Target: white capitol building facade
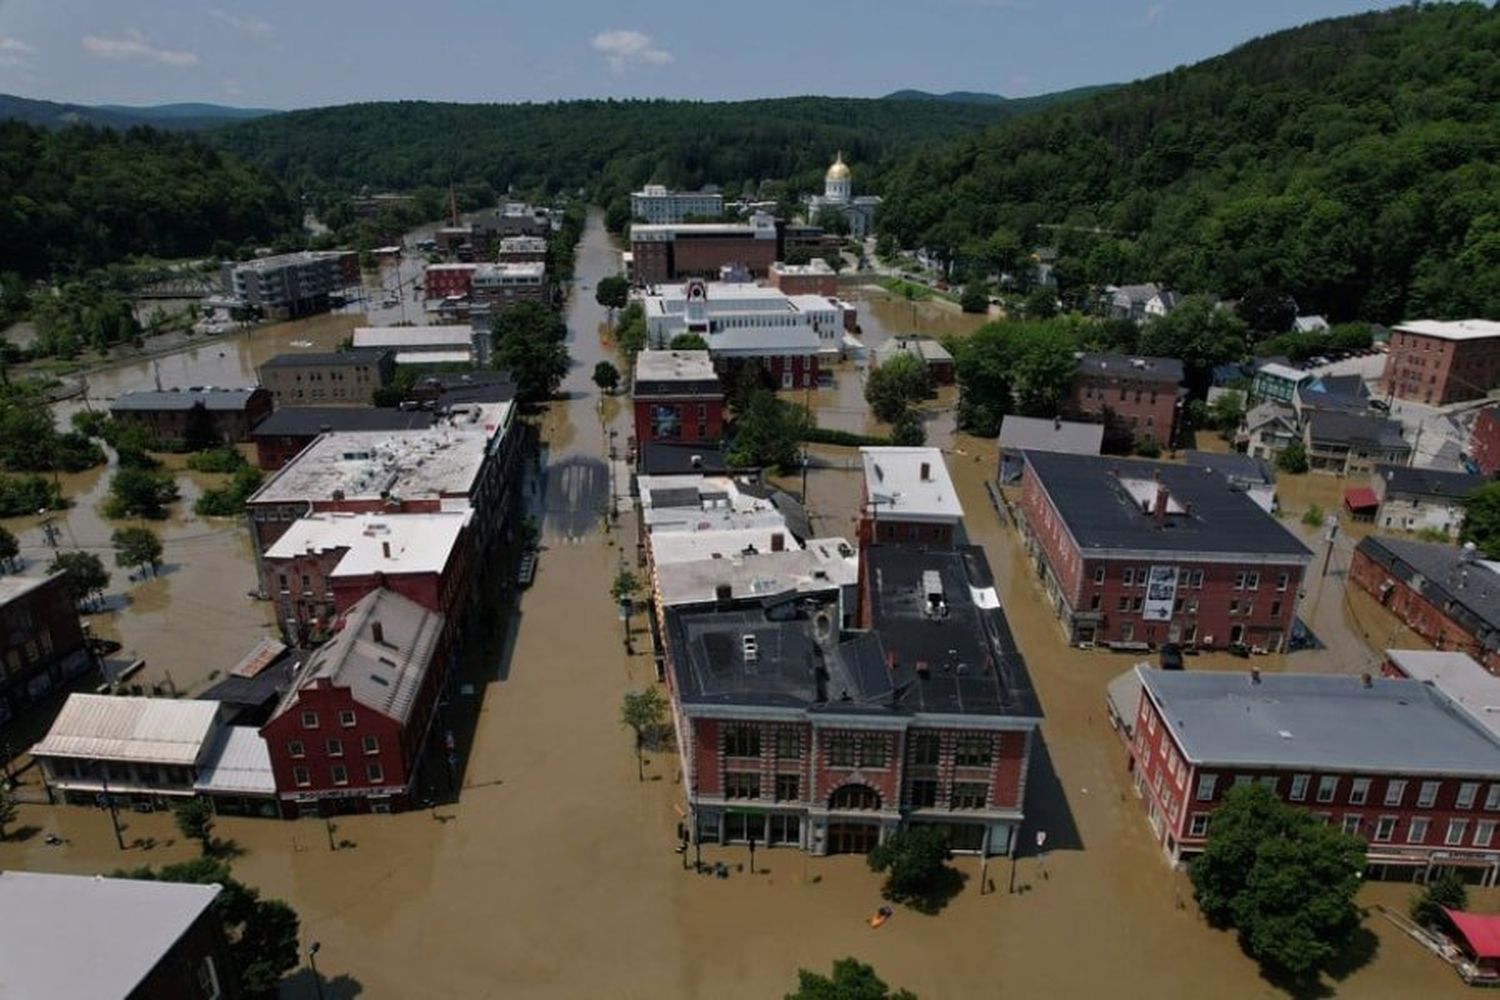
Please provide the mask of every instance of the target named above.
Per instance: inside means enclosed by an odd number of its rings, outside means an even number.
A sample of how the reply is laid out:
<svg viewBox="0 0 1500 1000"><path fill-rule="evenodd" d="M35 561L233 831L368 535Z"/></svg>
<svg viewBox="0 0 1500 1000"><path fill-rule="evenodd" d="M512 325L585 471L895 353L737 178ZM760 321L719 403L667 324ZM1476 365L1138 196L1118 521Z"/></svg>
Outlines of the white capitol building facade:
<svg viewBox="0 0 1500 1000"><path fill-rule="evenodd" d="M866 196L854 197L852 191L852 175L840 152L825 174L825 189L822 195L810 195L807 200L807 218L809 223L815 224L819 214L825 207L839 211L848 221L850 236L861 238L873 231L875 211L882 199L877 196Z"/></svg>

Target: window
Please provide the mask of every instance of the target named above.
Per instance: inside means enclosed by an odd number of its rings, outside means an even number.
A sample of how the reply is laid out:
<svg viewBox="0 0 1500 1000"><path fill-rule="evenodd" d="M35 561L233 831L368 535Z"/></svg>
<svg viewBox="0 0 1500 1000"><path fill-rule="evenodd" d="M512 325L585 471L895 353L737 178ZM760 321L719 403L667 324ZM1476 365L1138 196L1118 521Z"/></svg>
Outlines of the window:
<svg viewBox="0 0 1500 1000"><path fill-rule="evenodd" d="M752 773L729 772L725 774L724 785L724 796L728 799L758 799L760 795L760 782L759 775Z"/></svg>
<svg viewBox="0 0 1500 1000"><path fill-rule="evenodd" d="M1359 835L1362 823L1362 817L1357 814L1346 814L1342 819L1341 829L1344 833L1350 835Z"/></svg>
<svg viewBox="0 0 1500 1000"><path fill-rule="evenodd" d="M346 728L353 727L356 723L355 713L350 710L341 710L338 717L340 726Z"/></svg>
<svg viewBox="0 0 1500 1000"><path fill-rule="evenodd" d="M1494 820L1480 820L1476 822L1473 844L1476 847L1486 848L1490 846L1493 836L1496 824Z"/></svg>
<svg viewBox="0 0 1500 1000"><path fill-rule="evenodd" d="M1095 585L1101 585L1104 583L1105 575L1105 567L1101 565L1094 568L1093 580Z"/></svg>
<svg viewBox="0 0 1500 1000"><path fill-rule="evenodd" d="M319 720L316 712L312 711L304 711L301 717L301 721L303 729L315 729L319 728Z"/></svg>
<svg viewBox="0 0 1500 1000"><path fill-rule="evenodd" d="M956 742L954 764L959 767L982 767L990 765L993 757L993 741L988 735L981 736L962 736Z"/></svg>
<svg viewBox="0 0 1500 1000"><path fill-rule="evenodd" d="M1310 777L1304 774L1293 775L1289 796L1290 801L1304 801Z"/></svg>
<svg viewBox="0 0 1500 1000"><path fill-rule="evenodd" d="M1268 775L1257 778L1258 783L1269 791L1274 795L1277 791L1279 782L1277 777Z"/></svg>
<svg viewBox="0 0 1500 1000"><path fill-rule="evenodd" d="M1239 613L1239 601L1237 598L1229 600L1228 612L1231 616Z"/></svg>
<svg viewBox="0 0 1500 1000"><path fill-rule="evenodd" d="M1407 784L1406 780L1393 779L1387 783L1384 801L1385 806L1401 806L1403 801Z"/></svg>
<svg viewBox="0 0 1500 1000"><path fill-rule="evenodd" d="M1132 611L1141 611L1143 604L1143 599L1141 595L1135 595L1132 600Z"/></svg>
<svg viewBox="0 0 1500 1000"><path fill-rule="evenodd" d="M1129 596L1123 595L1119 597L1118 602L1117 610L1121 612L1129 611L1130 605L1130 600Z"/></svg>
<svg viewBox="0 0 1500 1000"><path fill-rule="evenodd" d="M1500 783L1495 783L1490 785L1487 791L1484 806L1485 810L1495 810L1500 809Z"/></svg>
<svg viewBox="0 0 1500 1000"><path fill-rule="evenodd" d="M828 762L830 766L843 767L855 767L856 747L856 742L853 737L846 735L831 735L828 740Z"/></svg>
<svg viewBox="0 0 1500 1000"><path fill-rule="evenodd" d="M759 757L761 753L760 742L760 732L757 726L730 726L724 732L724 755L730 757Z"/></svg>
<svg viewBox="0 0 1500 1000"><path fill-rule="evenodd" d="M1276 591L1283 592L1287 589L1289 578L1289 573L1282 572L1277 575L1276 582Z"/></svg>
<svg viewBox="0 0 1500 1000"><path fill-rule="evenodd" d="M1203 774L1198 777L1196 796L1197 801L1209 801L1213 799L1217 781L1217 776L1212 774Z"/></svg>
<svg viewBox="0 0 1500 1000"><path fill-rule="evenodd" d="M1282 603L1279 599L1271 602L1269 613L1272 618L1277 618L1281 613Z"/></svg>
<svg viewBox="0 0 1500 1000"><path fill-rule="evenodd" d="M1397 818L1392 816L1382 816L1378 820L1374 838L1376 842L1389 842L1392 838L1397 821Z"/></svg>
<svg viewBox="0 0 1500 1000"><path fill-rule="evenodd" d="M379 743L377 737L373 736L364 736L362 739L362 749L365 754L370 755L379 754Z"/></svg>
<svg viewBox="0 0 1500 1000"><path fill-rule="evenodd" d="M1122 581L1123 585L1128 587L1133 585L1134 581L1134 567L1128 567L1123 570L1122 577Z"/></svg>
<svg viewBox="0 0 1500 1000"><path fill-rule="evenodd" d="M796 801L800 799L800 776L793 774L782 774L775 777L774 793L776 801Z"/></svg>
<svg viewBox="0 0 1500 1000"><path fill-rule="evenodd" d="M877 736L865 736L859 741L858 752L859 767L870 768L885 768L887 761L887 751L885 738Z"/></svg>
<svg viewBox="0 0 1500 1000"><path fill-rule="evenodd" d="M950 800L951 808L955 810L966 809L982 809L986 806L988 786L983 783L955 782L952 788Z"/></svg>
<svg viewBox="0 0 1500 1000"><path fill-rule="evenodd" d="M1417 805L1422 808L1431 808L1435 803L1440 783L1436 781L1424 781L1420 788Z"/></svg>
<svg viewBox="0 0 1500 1000"><path fill-rule="evenodd" d="M311 785L309 768L302 766L293 767L293 777L295 785L299 787L306 787Z"/></svg>
<svg viewBox="0 0 1500 1000"><path fill-rule="evenodd" d="M331 780L334 785L348 785L348 775L347 768L341 764L331 765L330 772Z"/></svg>
<svg viewBox="0 0 1500 1000"><path fill-rule="evenodd" d="M784 759L798 759L801 755L801 734L794 728L781 728L776 731L776 757Z"/></svg>
<svg viewBox="0 0 1500 1000"><path fill-rule="evenodd" d="M221 989L217 972L212 956L204 955L195 970L200 993L204 1000L218 1000L222 995Z"/></svg>
<svg viewBox="0 0 1500 1000"><path fill-rule="evenodd" d="M1468 819L1450 819L1445 838L1445 845L1450 846L1457 846L1462 844L1468 824Z"/></svg>
<svg viewBox="0 0 1500 1000"><path fill-rule="evenodd" d="M305 747L303 742L299 740L293 740L288 742L287 747L289 756L296 758L301 758L305 757Z"/></svg>
<svg viewBox="0 0 1500 1000"><path fill-rule="evenodd" d="M378 762L367 762L366 768L367 779L369 783L378 784L383 782L383 766Z"/></svg>
<svg viewBox="0 0 1500 1000"><path fill-rule="evenodd" d="M1241 590L1245 589L1246 580L1247 574L1242 571L1236 573L1234 579L1233 588L1236 590Z"/></svg>
<svg viewBox="0 0 1500 1000"><path fill-rule="evenodd" d="M1196 813L1191 816L1189 834L1194 837L1202 837L1206 836L1209 824L1210 814L1204 813Z"/></svg>
<svg viewBox="0 0 1500 1000"><path fill-rule="evenodd" d="M1246 578L1246 590L1258 590L1260 583L1260 574L1257 572L1248 572Z"/></svg>
<svg viewBox="0 0 1500 1000"><path fill-rule="evenodd" d="M343 754L343 745L341 739L330 739L326 741L326 752L328 756L335 757L341 757Z"/></svg>
<svg viewBox="0 0 1500 1000"><path fill-rule="evenodd" d="M1355 805L1361 805L1365 803L1368 796L1371 780L1367 778L1357 778L1352 781L1349 799L1350 804Z"/></svg>
<svg viewBox="0 0 1500 1000"><path fill-rule="evenodd" d="M1196 589L1201 589L1204 581L1204 570L1197 570L1192 572L1191 577L1191 586Z"/></svg>
<svg viewBox="0 0 1500 1000"><path fill-rule="evenodd" d="M1240 774L1242 775L1236 775L1234 779L1234 787L1242 787L1251 784L1253 780L1252 776Z"/></svg>
<svg viewBox="0 0 1500 1000"><path fill-rule="evenodd" d="M930 779L917 779L910 783L911 808L929 808L937 806L938 782Z"/></svg>
<svg viewBox="0 0 1500 1000"><path fill-rule="evenodd" d="M1421 843L1426 840L1429 824L1429 819L1425 817L1414 817L1408 826L1407 843Z"/></svg>
<svg viewBox="0 0 1500 1000"><path fill-rule="evenodd" d="M939 736L934 733L918 733L912 737L911 746L911 763L915 765L929 766L938 764L940 755L941 743Z"/></svg>
<svg viewBox="0 0 1500 1000"><path fill-rule="evenodd" d="M1472 809L1478 793L1479 786L1478 782L1465 782L1460 785L1454 806L1459 809Z"/></svg>
<svg viewBox="0 0 1500 1000"><path fill-rule="evenodd" d="M1323 803L1332 802L1336 793L1339 781L1337 776L1323 776L1320 780L1316 798L1318 802Z"/></svg>

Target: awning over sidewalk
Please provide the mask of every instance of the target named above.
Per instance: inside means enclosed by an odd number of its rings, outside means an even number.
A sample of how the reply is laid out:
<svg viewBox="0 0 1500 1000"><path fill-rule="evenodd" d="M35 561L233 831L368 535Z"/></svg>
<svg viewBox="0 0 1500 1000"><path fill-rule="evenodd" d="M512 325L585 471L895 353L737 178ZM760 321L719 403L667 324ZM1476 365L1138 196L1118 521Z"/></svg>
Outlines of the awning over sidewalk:
<svg viewBox="0 0 1500 1000"><path fill-rule="evenodd" d="M1444 908L1444 912L1452 922L1457 932L1461 936L1476 959L1500 959L1500 914L1480 914L1453 910Z"/></svg>
<svg viewBox="0 0 1500 1000"><path fill-rule="evenodd" d="M1379 508L1379 500L1372 488L1366 487L1352 487L1346 490L1344 496L1345 507L1352 513L1365 513L1372 514Z"/></svg>

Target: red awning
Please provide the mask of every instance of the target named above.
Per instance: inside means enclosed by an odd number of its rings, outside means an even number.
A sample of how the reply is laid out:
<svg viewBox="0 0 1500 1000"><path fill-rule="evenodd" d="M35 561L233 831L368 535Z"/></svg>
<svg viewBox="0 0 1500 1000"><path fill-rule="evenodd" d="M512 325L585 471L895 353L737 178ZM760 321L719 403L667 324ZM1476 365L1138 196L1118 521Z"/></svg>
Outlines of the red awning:
<svg viewBox="0 0 1500 1000"><path fill-rule="evenodd" d="M1462 936L1476 959L1500 958L1500 914L1478 914L1444 908L1444 913L1449 917L1458 933Z"/></svg>
<svg viewBox="0 0 1500 1000"><path fill-rule="evenodd" d="M1373 510L1379 507L1379 500L1372 488L1368 487L1352 487L1345 491L1344 500L1345 506L1352 511Z"/></svg>

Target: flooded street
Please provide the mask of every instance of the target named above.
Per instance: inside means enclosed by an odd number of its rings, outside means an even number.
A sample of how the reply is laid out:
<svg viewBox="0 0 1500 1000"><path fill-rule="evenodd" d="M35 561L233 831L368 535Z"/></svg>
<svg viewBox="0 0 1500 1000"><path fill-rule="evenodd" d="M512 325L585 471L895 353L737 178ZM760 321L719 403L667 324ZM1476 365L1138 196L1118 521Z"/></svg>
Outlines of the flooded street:
<svg viewBox="0 0 1500 1000"><path fill-rule="evenodd" d="M651 655L626 656L608 587L633 539L602 527L609 496L609 431L622 442L629 410L611 399L602 407L590 379L595 362L611 356L592 286L619 266L596 212L578 251L578 280L567 313L574 362L560 399L543 416L543 463L527 483L527 500L542 517L543 537L535 583L522 597L502 640L485 648L471 673L477 717L460 803L424 812L339 818L336 835L356 845L333 852L321 821L219 820L214 832L245 850L233 864L237 877L293 904L302 918L304 943L316 940L329 998L481 997L770 998L794 989L799 965L823 971L846 954L873 963L884 980L923 997L1279 997L1229 935L1203 926L1184 876L1168 871L1125 776L1125 750L1109 727L1103 701L1105 683L1133 662L1127 657L1068 649L1024 561L1016 535L991 509L983 484L994 472L994 444L947 433L941 437L965 508L969 538L987 549L1011 624L1029 664L1046 716L1028 787L1026 844L1045 829L1053 849L1045 861L993 859L987 871L997 891L981 895L978 860L956 860L969 884L938 917L901 909L884 928L871 931L864 919L879 903L879 881L858 857L809 858L789 850L761 850L751 874L745 849L704 847L703 860L731 865L727 881L699 876L673 850L681 794L675 753L650 753L643 783L618 712L623 693L653 683ZM116 851L106 814L87 809L23 807L19 823L38 830L27 839L0 843L0 866L83 872L184 859L197 849L181 842L151 850ZM1372 914L1376 957L1332 988L1343 995L1380 998L1467 996L1452 971ZM854 471L815 469L808 484L820 531L852 528L860 483ZM128 837L176 838L169 816L128 815ZM852 373L841 369L836 404L818 409L856 419L864 405L844 398ZM1403 907L1411 887L1371 885L1362 899ZM231 592L251 587L239 554L218 568ZM306 970L288 981L283 997L310 1000L319 994ZM172 667L198 654L196 634L189 650L176 638ZM873 312L861 304L868 344L878 344ZM846 463L851 449L817 449L832 464ZM167 575L172 602L183 596L181 578ZM47 847L41 832L56 832L72 843ZM1193 667L1245 668L1228 657ZM1479 909L1494 905L1489 893L1476 893ZM206 633L223 626L203 612ZM178 546L201 543L184 530ZM648 645L637 618L637 649Z"/></svg>

